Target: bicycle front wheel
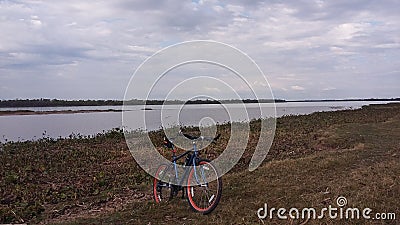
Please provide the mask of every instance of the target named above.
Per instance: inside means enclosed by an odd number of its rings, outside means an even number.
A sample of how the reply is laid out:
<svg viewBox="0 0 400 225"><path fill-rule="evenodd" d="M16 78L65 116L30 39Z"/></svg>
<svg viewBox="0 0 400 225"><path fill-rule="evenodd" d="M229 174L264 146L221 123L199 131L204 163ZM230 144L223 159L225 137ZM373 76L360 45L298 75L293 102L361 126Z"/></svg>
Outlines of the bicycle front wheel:
<svg viewBox="0 0 400 225"><path fill-rule="evenodd" d="M190 207L195 211L205 214L211 213L215 209L219 202L222 195L222 181L217 172L215 168L210 162L209 160L201 160L198 166L192 168L190 172L188 177L187 190L187 196Z"/></svg>

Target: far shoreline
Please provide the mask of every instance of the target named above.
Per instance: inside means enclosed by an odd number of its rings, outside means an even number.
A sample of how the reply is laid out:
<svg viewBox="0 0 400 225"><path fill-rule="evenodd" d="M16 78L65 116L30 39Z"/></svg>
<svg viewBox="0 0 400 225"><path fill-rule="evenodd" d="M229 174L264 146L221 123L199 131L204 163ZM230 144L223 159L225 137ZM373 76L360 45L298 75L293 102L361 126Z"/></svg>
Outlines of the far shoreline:
<svg viewBox="0 0 400 225"><path fill-rule="evenodd" d="M10 116L33 115L41 115L60 114L68 114L87 113L106 112L121 112L124 110L114 109L107 109L103 110L56 110L40 111L24 110L20 110L10 111L12 110L4 111L0 111L0 116Z"/></svg>
<svg viewBox="0 0 400 225"><path fill-rule="evenodd" d="M400 97L394 97L390 98L360 98L338 99L303 99L297 100L275 99L222 99L218 100L210 99L201 99L185 101L181 100L161 100L153 99L143 100L139 99L125 100L70 100L48 99L30 99L0 100L0 108L24 108L39 107L43 108L50 107L69 107L92 106L123 106L140 105L144 106L155 105L170 105L193 104L226 104L261 103L303 103L314 102L312 103L321 102L352 102L369 101L371 102L376 101L389 102L393 101L400 102Z"/></svg>

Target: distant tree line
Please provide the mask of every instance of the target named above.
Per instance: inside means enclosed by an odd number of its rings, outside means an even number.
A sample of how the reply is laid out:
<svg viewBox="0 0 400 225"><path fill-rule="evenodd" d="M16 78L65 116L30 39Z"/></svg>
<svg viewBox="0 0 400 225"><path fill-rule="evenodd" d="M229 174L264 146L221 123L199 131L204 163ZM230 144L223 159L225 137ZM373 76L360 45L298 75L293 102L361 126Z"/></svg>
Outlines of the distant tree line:
<svg viewBox="0 0 400 225"><path fill-rule="evenodd" d="M43 98L39 99L26 99L4 100L0 100L0 107L42 107L81 106L116 106L123 105L124 101L120 100L68 100L50 99L46 99ZM270 100L266 99L256 100L252 99L238 100L233 99L231 100L192 100L187 102L180 100L147 100L132 99L124 102L128 105L151 105L174 104L218 104L241 103L259 103L276 102L283 102L286 100Z"/></svg>
<svg viewBox="0 0 400 225"><path fill-rule="evenodd" d="M320 100L292 100L288 101L281 99L247 99L241 100L237 99L225 100L213 100L207 99L203 100L199 99L195 100L191 100L186 102L181 100L146 100L134 99L125 101L125 104L130 105L158 105L167 104L171 105L176 104L226 104L249 103L269 103L274 102L278 103L285 102L323 102L346 101L400 101L400 98L370 98L368 99L336 99L328 100L330 99ZM119 106L124 104L124 101L120 100L70 100L48 99L40 98L42 99L26 99L4 100L0 100L0 107L45 107L78 106Z"/></svg>
<svg viewBox="0 0 400 225"><path fill-rule="evenodd" d="M277 99L273 100L269 99L258 99L260 100L254 99L247 99L241 100L237 99L225 100L212 100L208 99L204 100L196 99L198 100L181 101L183 100L168 100L164 101L160 100L149 100L145 101L146 106L147 105L151 105L172 104L221 104L228 104L249 103L264 103L281 102L285 102L285 100ZM130 101L126 102L129 104Z"/></svg>
<svg viewBox="0 0 400 225"><path fill-rule="evenodd" d="M0 107L48 107L71 106L95 106L116 105L122 105L124 101L114 100L68 100L50 99L46 99L42 98L40 99L26 99L4 100L0 100Z"/></svg>

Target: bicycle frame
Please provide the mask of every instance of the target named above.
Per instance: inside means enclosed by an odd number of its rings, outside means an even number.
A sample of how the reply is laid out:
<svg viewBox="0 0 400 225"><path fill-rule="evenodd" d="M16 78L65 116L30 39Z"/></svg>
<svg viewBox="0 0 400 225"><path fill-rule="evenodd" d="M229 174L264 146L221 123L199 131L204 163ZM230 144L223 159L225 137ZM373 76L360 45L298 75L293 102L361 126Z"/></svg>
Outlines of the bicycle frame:
<svg viewBox="0 0 400 225"><path fill-rule="evenodd" d="M174 149L173 152L172 161L175 174L175 181L178 185L179 186L183 186L183 183L186 179L190 171L190 167L186 168L184 173L182 177L180 179L179 176L177 166L177 161L187 155L191 153L189 160L186 162L185 166L193 166L194 171L195 179L197 183L200 183L198 178L197 173L196 159L200 159L198 157L198 151L196 142L194 140L193 144L193 148L177 156L175 154L176 151Z"/></svg>

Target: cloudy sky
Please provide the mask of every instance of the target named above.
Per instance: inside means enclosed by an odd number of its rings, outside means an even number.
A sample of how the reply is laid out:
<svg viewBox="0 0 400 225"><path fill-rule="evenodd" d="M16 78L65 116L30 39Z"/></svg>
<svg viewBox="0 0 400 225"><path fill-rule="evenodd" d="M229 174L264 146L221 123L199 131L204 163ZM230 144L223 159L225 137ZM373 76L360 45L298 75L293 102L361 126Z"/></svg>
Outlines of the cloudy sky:
<svg viewBox="0 0 400 225"><path fill-rule="evenodd" d="M107 1L55 0L50 1L30 0L0 0L0 99L32 98L87 99L122 99L131 75L142 62L157 51L176 43L193 40L213 40L226 43L243 51L256 62L267 77L276 98L294 99L349 98L400 97L400 2L393 0L352 0L244 1L237 0L229 1L193 1L171 0L167 1L149 0L138 1L122 0ZM218 89L199 83L199 90L219 91ZM230 97L219 89L221 98ZM216 69L212 75L218 77L220 69Z"/></svg>

